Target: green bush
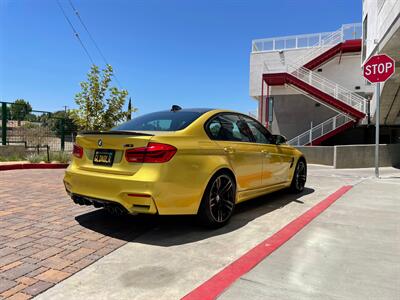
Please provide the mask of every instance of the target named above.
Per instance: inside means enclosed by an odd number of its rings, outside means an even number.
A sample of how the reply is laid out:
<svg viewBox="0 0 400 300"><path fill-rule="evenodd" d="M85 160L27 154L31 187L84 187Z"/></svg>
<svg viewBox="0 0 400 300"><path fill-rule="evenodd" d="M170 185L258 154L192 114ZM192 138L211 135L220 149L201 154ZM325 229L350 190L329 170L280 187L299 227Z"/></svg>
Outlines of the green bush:
<svg viewBox="0 0 400 300"><path fill-rule="evenodd" d="M50 155L50 159L51 161L55 161L63 163L69 163L71 159L71 154L67 152L60 151L58 152L51 152Z"/></svg>
<svg viewBox="0 0 400 300"><path fill-rule="evenodd" d="M15 155L7 156L0 156L0 162L17 161L24 161L25 159L26 158L20 155L14 154Z"/></svg>
<svg viewBox="0 0 400 300"><path fill-rule="evenodd" d="M43 161L47 162L47 154L43 154L31 153L33 154L28 154L26 158L29 162L34 163L39 163Z"/></svg>

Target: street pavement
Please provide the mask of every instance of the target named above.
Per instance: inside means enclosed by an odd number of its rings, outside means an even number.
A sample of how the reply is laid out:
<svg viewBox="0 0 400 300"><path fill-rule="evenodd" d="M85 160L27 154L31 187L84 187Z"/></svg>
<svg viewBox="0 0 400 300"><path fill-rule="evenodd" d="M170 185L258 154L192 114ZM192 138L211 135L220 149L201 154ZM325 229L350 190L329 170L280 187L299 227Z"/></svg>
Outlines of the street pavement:
<svg viewBox="0 0 400 300"><path fill-rule="evenodd" d="M210 278L219 271L344 185L356 185L352 189L295 236L231 286L220 298L227 299L300 299L317 298L321 299L370 298L379 294L378 299L386 299L398 295L399 269L398 243L399 227L395 215L399 213L400 207L395 200L399 200L400 190L400 171L392 168L382 168L382 175L386 179L376 180L372 179L374 169L336 170L329 167L311 165L306 189L303 194L293 195L286 192L275 193L238 205L233 219L226 227L216 230L207 230L197 225L192 217L167 217L147 216L141 217L133 216L124 221L127 228L138 233L126 239L127 243L113 252L99 259L87 267L39 295L38 299L179 299ZM111 230L97 224L104 218L102 210L91 210L75 218L82 227L98 234L119 239Z"/></svg>
<svg viewBox="0 0 400 300"><path fill-rule="evenodd" d="M295 236L264 260L248 273L244 275L219 297L219 299L352 299L400 299L400 224L399 220L400 206L400 177L388 179L367 179L357 184Z"/></svg>
<svg viewBox="0 0 400 300"><path fill-rule="evenodd" d="M15 299L28 299L40 293L82 269L123 245L145 230L149 222L143 222L138 218L124 218L117 220L109 216L102 211L97 211L95 220L91 221L90 216L95 210L91 207L75 205L67 195L63 186L62 179L64 170L15 170L11 171L0 171L0 299L6 298ZM96 224L96 230L83 226L87 221Z"/></svg>

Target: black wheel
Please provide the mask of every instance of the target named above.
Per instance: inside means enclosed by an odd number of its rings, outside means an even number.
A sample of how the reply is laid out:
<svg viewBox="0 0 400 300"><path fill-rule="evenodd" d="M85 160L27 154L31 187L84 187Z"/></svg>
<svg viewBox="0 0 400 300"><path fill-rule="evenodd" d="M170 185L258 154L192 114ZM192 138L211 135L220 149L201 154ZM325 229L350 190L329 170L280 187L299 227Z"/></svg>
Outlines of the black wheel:
<svg viewBox="0 0 400 300"><path fill-rule="evenodd" d="M291 184L290 189L293 193L299 193L303 191L305 186L307 174L307 171L306 162L302 159L298 161L292 180Z"/></svg>
<svg viewBox="0 0 400 300"><path fill-rule="evenodd" d="M232 215L234 209L236 196L236 185L234 179L226 173L219 173L212 178L207 186L207 187L203 196L198 215L202 223L208 227L215 228L221 227L227 223Z"/></svg>

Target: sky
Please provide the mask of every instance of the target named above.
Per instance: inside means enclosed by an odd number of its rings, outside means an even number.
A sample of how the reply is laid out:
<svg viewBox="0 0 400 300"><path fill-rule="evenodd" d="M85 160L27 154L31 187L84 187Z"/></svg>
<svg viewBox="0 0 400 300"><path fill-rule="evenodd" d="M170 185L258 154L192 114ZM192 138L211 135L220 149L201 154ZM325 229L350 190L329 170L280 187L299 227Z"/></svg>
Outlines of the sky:
<svg viewBox="0 0 400 300"><path fill-rule="evenodd" d="M360 22L362 13L362 0L201 0L71 0L107 60L113 67L121 87L127 90L139 114L170 108L173 103L185 107L208 107L230 109L247 113L256 109L256 102L249 97L249 62L252 39L331 31L338 29L342 24ZM75 109L74 95L80 91L79 83L85 79L91 63L72 31L55 0L0 0L0 101L12 101L22 98L30 102L35 110L55 111L63 109L64 105ZM68 0L59 0L96 64L104 68L104 62L72 10Z"/></svg>

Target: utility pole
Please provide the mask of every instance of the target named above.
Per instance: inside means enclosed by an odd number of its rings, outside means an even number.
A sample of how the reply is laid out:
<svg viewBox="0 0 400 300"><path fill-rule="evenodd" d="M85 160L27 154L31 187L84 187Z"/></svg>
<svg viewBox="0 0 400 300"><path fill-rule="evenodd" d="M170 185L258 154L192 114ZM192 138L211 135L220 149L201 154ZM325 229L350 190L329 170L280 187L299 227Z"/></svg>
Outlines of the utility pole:
<svg viewBox="0 0 400 300"><path fill-rule="evenodd" d="M1 103L2 105L2 145L6 145L7 141L7 103L3 102Z"/></svg>
<svg viewBox="0 0 400 300"><path fill-rule="evenodd" d="M63 151L65 150L65 126L67 115L67 106L64 106L64 115L61 120L61 148L60 146L62 152Z"/></svg>

